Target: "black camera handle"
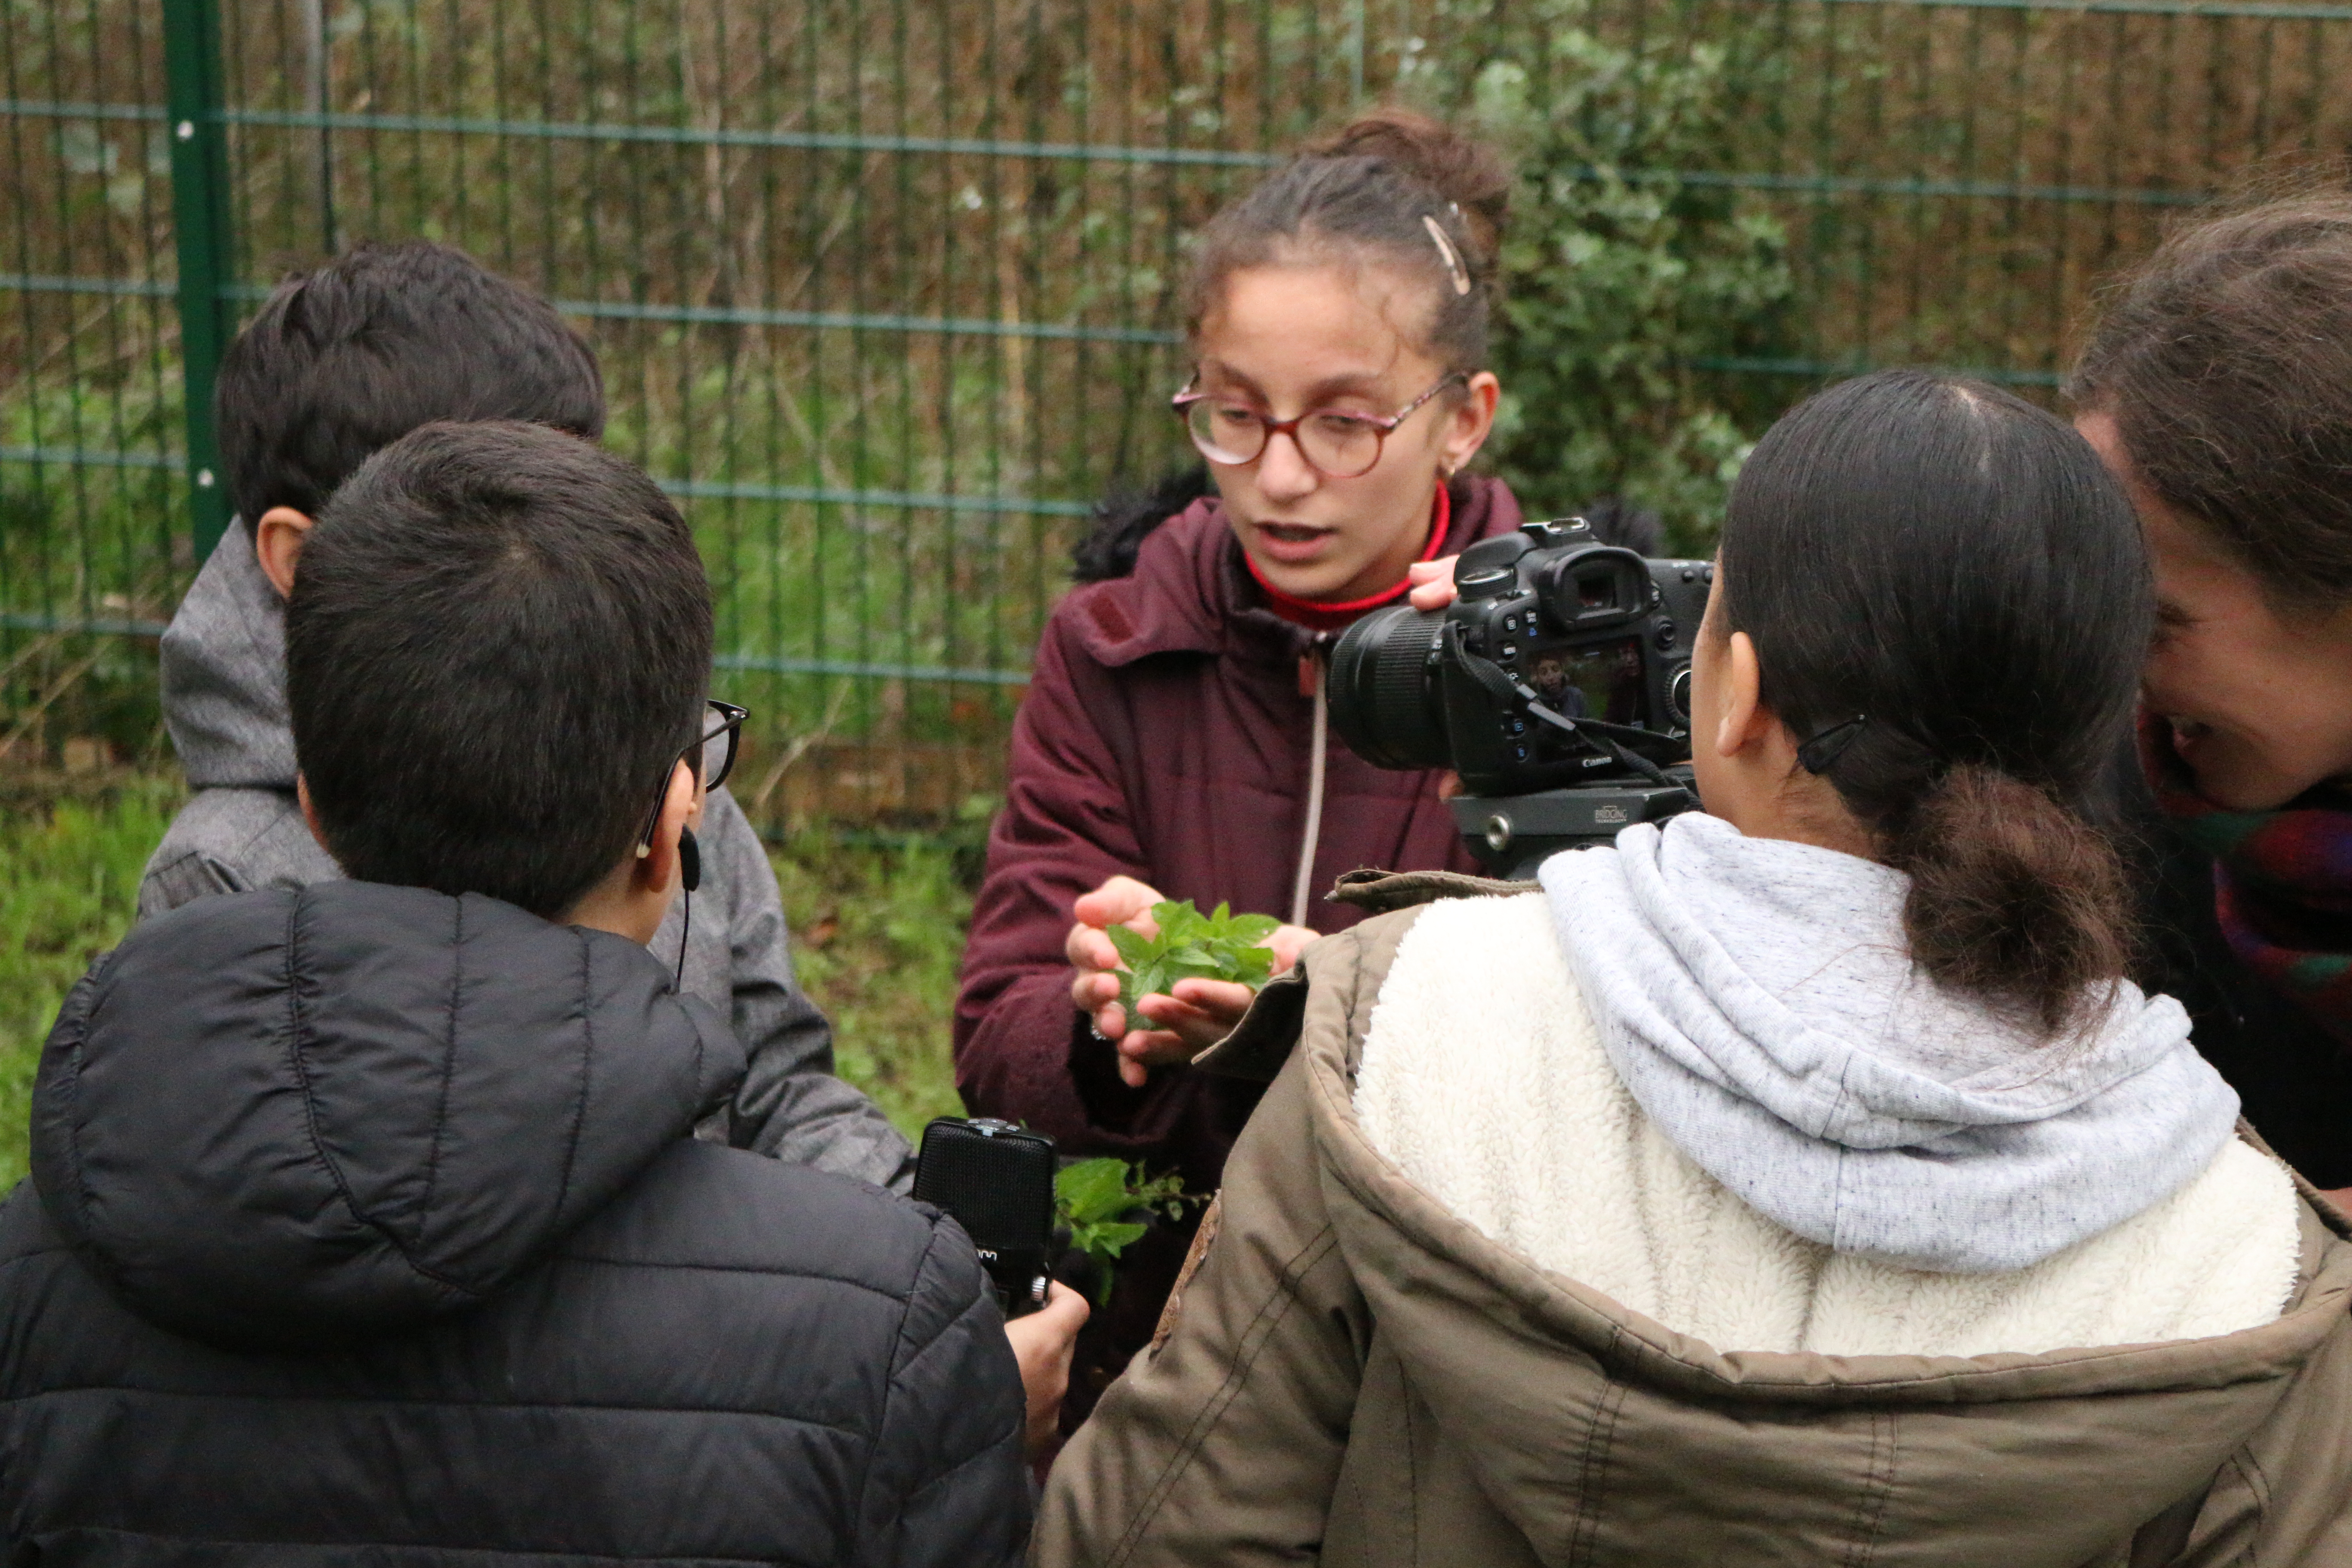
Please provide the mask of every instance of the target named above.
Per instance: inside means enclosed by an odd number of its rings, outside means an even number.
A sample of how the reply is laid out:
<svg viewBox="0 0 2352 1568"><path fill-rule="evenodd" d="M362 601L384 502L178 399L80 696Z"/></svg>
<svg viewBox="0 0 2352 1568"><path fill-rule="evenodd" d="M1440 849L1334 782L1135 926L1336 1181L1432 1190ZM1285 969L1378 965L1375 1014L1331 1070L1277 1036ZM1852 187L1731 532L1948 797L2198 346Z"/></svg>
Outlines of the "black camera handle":
<svg viewBox="0 0 2352 1568"><path fill-rule="evenodd" d="M1590 719L1571 718L1548 706L1538 692L1491 659L1471 651L1464 642L1461 624L1448 619L1440 633L1445 650L1493 695L1516 697L1532 716L1582 741L1612 757L1615 762L1659 786L1677 792L1692 809L1699 805L1695 795L1655 763L1621 743L1614 736L1654 742L1658 738L1654 732Z"/></svg>

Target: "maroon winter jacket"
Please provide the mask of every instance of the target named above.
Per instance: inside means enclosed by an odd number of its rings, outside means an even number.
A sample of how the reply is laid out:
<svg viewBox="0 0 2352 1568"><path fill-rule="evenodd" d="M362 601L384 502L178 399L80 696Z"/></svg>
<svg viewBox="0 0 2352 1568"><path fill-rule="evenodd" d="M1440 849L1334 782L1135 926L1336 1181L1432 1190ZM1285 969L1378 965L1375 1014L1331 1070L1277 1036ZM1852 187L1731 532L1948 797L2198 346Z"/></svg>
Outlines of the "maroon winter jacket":
<svg viewBox="0 0 2352 1568"><path fill-rule="evenodd" d="M1268 610L1217 501L1199 500L1145 537L1131 575L1075 588L1050 616L1013 734L1006 804L995 825L963 963L954 1032L958 1085L971 1112L1027 1121L1070 1154L1112 1153L1182 1172L1188 1192L1211 1192L1258 1089L1179 1068L1157 1069L1140 1091L1120 1084L1113 1053L1072 1005L1065 944L1074 900L1117 873L1137 877L1172 899L1287 918L1305 822L1314 705L1299 668L1316 637ZM1471 866L1431 772L1392 773L1362 763L1334 737L1328 746L1324 808L1307 924L1328 933L1354 923L1358 911L1319 899L1339 873L1365 865L1399 869ZM1519 505L1498 479L1459 479L1444 554L1518 525Z"/></svg>

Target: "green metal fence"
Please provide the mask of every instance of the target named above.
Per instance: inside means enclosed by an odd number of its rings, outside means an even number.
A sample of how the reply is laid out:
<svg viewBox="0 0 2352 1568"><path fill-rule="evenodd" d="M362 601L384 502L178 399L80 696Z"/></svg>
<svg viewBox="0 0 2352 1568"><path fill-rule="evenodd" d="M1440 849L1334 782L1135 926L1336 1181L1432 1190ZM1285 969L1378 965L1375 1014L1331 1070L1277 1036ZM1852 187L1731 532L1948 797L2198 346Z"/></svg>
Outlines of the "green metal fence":
<svg viewBox="0 0 2352 1568"><path fill-rule="evenodd" d="M1708 193L1770 235L1787 281L1769 333L1675 360L1676 384L1748 430L1822 377L1891 360L1961 365L2033 389L2053 384L2095 279L2152 242L2164 217L2266 161L2344 151L2352 120L2352 5L2031 0L0 0L0 201L15 246L0 277L0 764L97 765L155 749L151 638L222 524L205 389L235 321L279 276L364 237L436 237L548 292L595 343L614 404L612 438L686 501L721 594L721 688L761 711L761 745L740 788L769 814L939 821L992 789L1004 724L1074 531L1106 485L1149 476L1178 454L1162 401L1181 377L1173 302L1185 233L1296 139L1360 103L1397 92L1465 110L1497 70L1623 72L1577 113L1668 118L1675 61L1706 60L1718 127L1706 155L1650 168L1639 133L1591 139L1635 157L1547 175L1677 200ZM1520 454L1534 507L1571 507ZM1590 40L1527 65L1526 37Z"/></svg>

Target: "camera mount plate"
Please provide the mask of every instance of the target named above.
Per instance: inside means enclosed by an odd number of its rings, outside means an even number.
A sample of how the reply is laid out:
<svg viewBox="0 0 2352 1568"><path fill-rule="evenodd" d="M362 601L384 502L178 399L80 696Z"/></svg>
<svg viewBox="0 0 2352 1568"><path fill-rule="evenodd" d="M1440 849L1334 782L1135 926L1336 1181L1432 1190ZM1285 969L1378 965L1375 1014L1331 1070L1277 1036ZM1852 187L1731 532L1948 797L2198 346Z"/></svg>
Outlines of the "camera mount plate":
<svg viewBox="0 0 2352 1568"><path fill-rule="evenodd" d="M1612 841L1624 827L1636 823L1664 820L1693 806L1693 795L1683 786L1626 782L1560 788L1509 796L1456 796L1448 802L1458 829L1476 858L1495 875L1512 879L1529 879L1541 860L1562 850Z"/></svg>

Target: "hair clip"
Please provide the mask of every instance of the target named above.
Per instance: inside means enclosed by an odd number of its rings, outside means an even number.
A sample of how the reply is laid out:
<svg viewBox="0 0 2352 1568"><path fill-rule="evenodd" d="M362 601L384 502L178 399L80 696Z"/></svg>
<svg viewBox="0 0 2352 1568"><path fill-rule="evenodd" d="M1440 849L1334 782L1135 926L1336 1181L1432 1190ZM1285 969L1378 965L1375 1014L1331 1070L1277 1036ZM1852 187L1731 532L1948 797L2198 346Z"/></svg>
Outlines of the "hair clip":
<svg viewBox="0 0 2352 1568"><path fill-rule="evenodd" d="M1423 223L1437 247L1451 279L1454 293L1458 296L1469 294L1472 288L1472 281L1458 252L1434 215L1424 215Z"/></svg>
<svg viewBox="0 0 2352 1568"><path fill-rule="evenodd" d="M1857 716L1831 725L1820 731L1797 749L1797 760L1810 773L1820 775L1834 763L1870 721L1865 714Z"/></svg>

